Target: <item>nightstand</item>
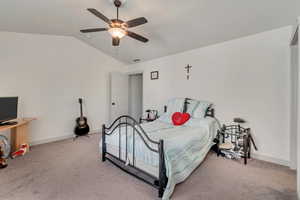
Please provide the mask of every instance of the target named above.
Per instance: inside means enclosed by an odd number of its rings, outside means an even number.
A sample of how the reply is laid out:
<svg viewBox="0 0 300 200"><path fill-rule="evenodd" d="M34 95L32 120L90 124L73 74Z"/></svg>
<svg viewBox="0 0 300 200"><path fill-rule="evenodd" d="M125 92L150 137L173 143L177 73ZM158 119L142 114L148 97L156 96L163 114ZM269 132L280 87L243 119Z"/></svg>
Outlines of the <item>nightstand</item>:
<svg viewBox="0 0 300 200"><path fill-rule="evenodd" d="M140 119L140 123L149 122L155 121L157 118L153 119L141 118Z"/></svg>
<svg viewBox="0 0 300 200"><path fill-rule="evenodd" d="M219 142L218 147L218 156L223 153L226 157L231 158L242 158L244 159L244 163L246 166L247 162L247 159L251 158L251 152L252 144L254 147L256 151L257 149L256 144L255 144L251 134L251 129L249 128L244 128L238 124L239 125L231 125L225 126L224 124L220 130L218 130L217 138ZM232 146L229 145L231 144Z"/></svg>
<svg viewBox="0 0 300 200"><path fill-rule="evenodd" d="M140 123L147 122L151 122L156 120L157 118L158 120L159 115L158 117L158 112L157 110L153 110L147 109L149 110L146 110L147 115L146 116L145 118L144 116L140 118Z"/></svg>

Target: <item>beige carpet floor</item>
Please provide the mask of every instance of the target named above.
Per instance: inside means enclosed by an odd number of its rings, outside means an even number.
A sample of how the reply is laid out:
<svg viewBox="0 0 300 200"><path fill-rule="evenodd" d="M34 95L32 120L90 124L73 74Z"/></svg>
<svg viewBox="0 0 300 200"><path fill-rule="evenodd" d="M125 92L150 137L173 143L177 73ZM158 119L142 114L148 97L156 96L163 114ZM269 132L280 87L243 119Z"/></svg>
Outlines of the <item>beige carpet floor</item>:
<svg viewBox="0 0 300 200"><path fill-rule="evenodd" d="M71 140L66 140L32 147L31 152L25 156L9 161L9 167L0 171L0 199L3 200L146 200L157 199L157 191L150 186L125 173L108 162L101 163L98 148L99 135L94 135L89 138L80 138L74 142ZM272 164L252 159L246 167L240 162L219 158L214 153L209 153L206 159L185 182L178 185L171 199L178 200L296 200L296 173L286 167Z"/></svg>

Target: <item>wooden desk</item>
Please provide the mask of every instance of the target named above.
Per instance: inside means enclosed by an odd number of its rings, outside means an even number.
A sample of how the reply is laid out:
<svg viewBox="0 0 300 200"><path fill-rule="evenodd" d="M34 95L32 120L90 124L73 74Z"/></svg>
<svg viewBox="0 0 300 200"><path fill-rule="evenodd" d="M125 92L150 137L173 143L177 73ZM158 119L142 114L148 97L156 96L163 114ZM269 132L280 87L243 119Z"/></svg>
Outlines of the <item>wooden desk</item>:
<svg viewBox="0 0 300 200"><path fill-rule="evenodd" d="M11 132L11 152L13 152L17 150L21 147L22 144L28 144L28 124L32 121L37 119L35 118L25 118L21 119L13 120L18 122L17 124L11 125L0 126L0 132L3 131L10 130Z"/></svg>

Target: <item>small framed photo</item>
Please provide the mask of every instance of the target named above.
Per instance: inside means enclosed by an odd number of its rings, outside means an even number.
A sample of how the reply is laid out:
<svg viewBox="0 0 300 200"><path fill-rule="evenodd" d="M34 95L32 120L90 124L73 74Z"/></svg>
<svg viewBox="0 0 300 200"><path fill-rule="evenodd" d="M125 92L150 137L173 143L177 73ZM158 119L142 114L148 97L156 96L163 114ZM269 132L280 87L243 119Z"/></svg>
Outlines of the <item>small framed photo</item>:
<svg viewBox="0 0 300 200"><path fill-rule="evenodd" d="M151 74L151 80L154 80L159 79L159 71L152 71Z"/></svg>

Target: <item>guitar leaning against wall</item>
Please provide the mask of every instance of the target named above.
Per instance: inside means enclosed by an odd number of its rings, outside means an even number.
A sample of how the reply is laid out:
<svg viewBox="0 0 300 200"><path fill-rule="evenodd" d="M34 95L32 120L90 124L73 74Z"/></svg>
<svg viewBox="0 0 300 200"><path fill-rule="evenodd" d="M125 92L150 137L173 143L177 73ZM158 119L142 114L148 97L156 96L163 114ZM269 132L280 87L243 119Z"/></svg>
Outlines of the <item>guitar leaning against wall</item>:
<svg viewBox="0 0 300 200"><path fill-rule="evenodd" d="M88 123L87 124L87 119L84 115L83 117L82 103L82 99L80 98L79 97L80 111L80 118L79 116L76 120L76 128L75 126L74 132L76 136L77 137L81 136L85 136L89 133L90 129Z"/></svg>

